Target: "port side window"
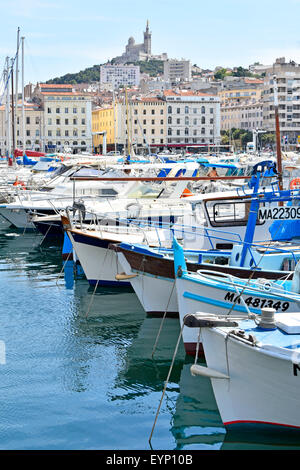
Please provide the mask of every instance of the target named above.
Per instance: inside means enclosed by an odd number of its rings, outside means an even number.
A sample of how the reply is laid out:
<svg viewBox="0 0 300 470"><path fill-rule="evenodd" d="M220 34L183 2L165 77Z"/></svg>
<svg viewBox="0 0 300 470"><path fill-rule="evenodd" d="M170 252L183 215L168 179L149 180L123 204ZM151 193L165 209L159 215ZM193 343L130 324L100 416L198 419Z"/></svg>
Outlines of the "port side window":
<svg viewBox="0 0 300 470"><path fill-rule="evenodd" d="M240 226L247 225L250 209L250 202L244 201L222 201L207 201L206 206L207 212L212 226L220 226L224 227L235 226ZM257 220L257 225L264 222Z"/></svg>

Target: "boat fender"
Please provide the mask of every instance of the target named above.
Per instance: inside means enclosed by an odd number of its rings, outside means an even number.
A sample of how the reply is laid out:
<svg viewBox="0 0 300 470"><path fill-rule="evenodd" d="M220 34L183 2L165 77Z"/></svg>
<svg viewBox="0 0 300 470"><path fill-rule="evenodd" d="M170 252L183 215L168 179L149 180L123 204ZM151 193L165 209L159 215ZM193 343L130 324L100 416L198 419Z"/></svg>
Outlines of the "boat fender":
<svg viewBox="0 0 300 470"><path fill-rule="evenodd" d="M116 280L124 280L131 279L137 277L137 274L133 274L119 273L121 274L116 274L115 277Z"/></svg>
<svg viewBox="0 0 300 470"><path fill-rule="evenodd" d="M191 375L194 376L202 376L217 379L229 379L229 376L222 373L213 369L204 366L200 366L199 364L193 364L190 368Z"/></svg>

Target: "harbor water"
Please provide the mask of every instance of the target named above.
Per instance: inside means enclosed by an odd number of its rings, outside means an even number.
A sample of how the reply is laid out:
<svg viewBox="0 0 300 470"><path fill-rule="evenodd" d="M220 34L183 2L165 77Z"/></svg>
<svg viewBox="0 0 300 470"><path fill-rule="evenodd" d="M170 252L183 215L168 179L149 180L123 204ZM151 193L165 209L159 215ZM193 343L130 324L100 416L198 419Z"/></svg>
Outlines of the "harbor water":
<svg viewBox="0 0 300 470"><path fill-rule="evenodd" d="M162 319L146 317L135 294L129 289L90 288L83 276L74 276L73 263L62 264L61 247L55 242L43 242L42 235L18 232L2 223L0 227L0 357L0 450L63 450L67 449L150 450L149 439L180 331L178 319L166 318L152 358L153 350ZM180 345L151 440L152 449L163 450L290 449L300 449L300 439L284 435L232 434L226 432L220 417L209 379L191 376L190 367L194 360L186 356L181 343Z"/></svg>

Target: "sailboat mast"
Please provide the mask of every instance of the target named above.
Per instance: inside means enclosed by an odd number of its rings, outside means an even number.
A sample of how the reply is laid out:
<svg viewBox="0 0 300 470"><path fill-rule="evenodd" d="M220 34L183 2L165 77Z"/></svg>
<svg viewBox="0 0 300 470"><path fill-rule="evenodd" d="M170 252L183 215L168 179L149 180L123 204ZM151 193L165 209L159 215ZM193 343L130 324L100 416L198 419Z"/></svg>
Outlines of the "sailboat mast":
<svg viewBox="0 0 300 470"><path fill-rule="evenodd" d="M26 149L25 142L25 111L24 104L25 106L24 87L25 87L24 78L24 37L21 38L22 56L22 139L23 147L22 145L23 153L24 154Z"/></svg>
<svg viewBox="0 0 300 470"><path fill-rule="evenodd" d="M128 155L130 155L130 145L129 124L129 120L128 103L127 89L125 86L125 95L126 109L126 113L127 131L127 135L128 151Z"/></svg>
<svg viewBox="0 0 300 470"><path fill-rule="evenodd" d="M115 96L115 92L113 89L113 110L114 128L114 143L115 153L116 155L117 147L116 128L116 105Z"/></svg>
<svg viewBox="0 0 300 470"><path fill-rule="evenodd" d="M12 148L13 160L15 163L15 121L14 102L14 61L15 60L11 59L11 100L12 120Z"/></svg>
<svg viewBox="0 0 300 470"><path fill-rule="evenodd" d="M11 118L10 109L10 90L9 69L9 57L6 57L6 77L7 81L6 100L6 132L7 152L7 156L10 157L11 147L11 127L10 116Z"/></svg>
<svg viewBox="0 0 300 470"><path fill-rule="evenodd" d="M281 150L280 131L279 116L279 112L278 97L277 80L276 76L273 77L274 91L274 100L275 120L276 142L277 161L278 179L279 189L281 190L283 189L282 170L282 159Z"/></svg>
<svg viewBox="0 0 300 470"><path fill-rule="evenodd" d="M14 127L16 133L16 123L17 117L18 97L18 84L19 64L19 55L20 35L20 27L18 27L17 34L17 43L16 62L16 67L15 86L15 111L14 120L15 118ZM16 134L15 136L15 142L16 140Z"/></svg>

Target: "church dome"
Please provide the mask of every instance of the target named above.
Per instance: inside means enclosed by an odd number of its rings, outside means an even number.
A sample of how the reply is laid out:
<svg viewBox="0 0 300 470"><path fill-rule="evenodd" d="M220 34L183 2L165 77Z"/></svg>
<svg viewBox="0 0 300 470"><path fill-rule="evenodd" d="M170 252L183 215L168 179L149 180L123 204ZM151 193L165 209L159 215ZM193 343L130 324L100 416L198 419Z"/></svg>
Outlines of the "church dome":
<svg viewBox="0 0 300 470"><path fill-rule="evenodd" d="M133 45L135 42L134 38L132 37L131 36L128 40L128 44Z"/></svg>

